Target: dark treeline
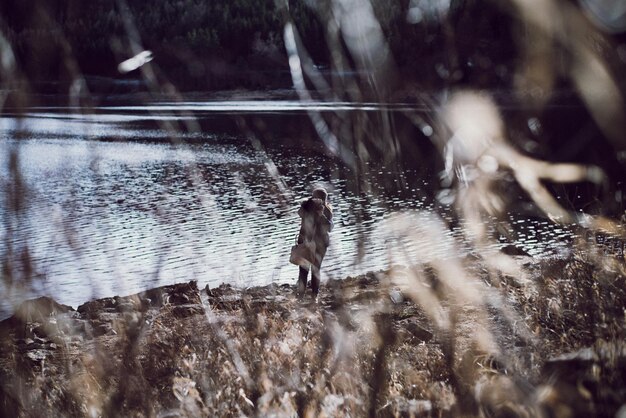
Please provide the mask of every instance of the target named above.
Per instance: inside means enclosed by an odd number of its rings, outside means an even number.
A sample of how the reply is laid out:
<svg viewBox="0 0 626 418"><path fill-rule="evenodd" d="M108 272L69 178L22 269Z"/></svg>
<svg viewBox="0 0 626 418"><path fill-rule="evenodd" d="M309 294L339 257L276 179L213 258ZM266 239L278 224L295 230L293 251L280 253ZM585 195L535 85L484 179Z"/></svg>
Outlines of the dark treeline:
<svg viewBox="0 0 626 418"><path fill-rule="evenodd" d="M132 55L131 43L135 40L140 47L152 50L157 64L171 80L184 89L194 89L262 86L266 84L289 83L282 35L285 21L290 18L295 24L309 53L318 64L327 65L329 56L321 10L327 2L312 2L304 0L289 0L289 8L278 10L275 0L148 0L3 0L0 4L0 31L14 50L20 68L28 80L72 80L75 73L109 76L117 75L117 64ZM418 79L430 82L469 81L492 85L508 82L510 75L502 66L511 66L515 45L511 37L511 18L491 2L468 0L452 1L447 16L435 9L416 20L407 19L409 0L381 1L373 1L374 11L381 25L397 64Z"/></svg>
<svg viewBox="0 0 626 418"><path fill-rule="evenodd" d="M174 70L173 76L191 76L199 79L212 72L218 73L220 63L235 64L243 68L246 63L240 61L253 56L255 51L270 51L279 49L281 21L275 10L273 0L252 1L242 0L214 1L208 2L189 0L139 1L94 0L87 2L76 0L9 0L1 2L2 32L14 49L18 61L27 78L31 80L63 79L76 69L85 74L111 76L117 74L117 63L132 56L132 42L143 48L153 50L159 66L167 70ZM207 72L204 66L218 58L220 62ZM77 64L77 68L72 68L72 63Z"/></svg>

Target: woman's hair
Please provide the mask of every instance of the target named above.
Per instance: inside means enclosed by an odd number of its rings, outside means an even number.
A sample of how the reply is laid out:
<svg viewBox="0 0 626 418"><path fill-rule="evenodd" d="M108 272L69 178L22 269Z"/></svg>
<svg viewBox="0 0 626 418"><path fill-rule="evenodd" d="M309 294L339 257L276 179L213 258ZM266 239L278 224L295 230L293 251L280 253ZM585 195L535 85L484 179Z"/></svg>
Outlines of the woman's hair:
<svg viewBox="0 0 626 418"><path fill-rule="evenodd" d="M332 207L328 201L327 200L328 194L326 190L322 187L318 187L313 190L312 195L313 198L322 200L322 201L324 205L331 213L332 215Z"/></svg>
<svg viewBox="0 0 626 418"><path fill-rule="evenodd" d="M322 187L318 187L313 190L312 195L314 198L318 198L325 202L326 202L328 195L327 191L323 188Z"/></svg>

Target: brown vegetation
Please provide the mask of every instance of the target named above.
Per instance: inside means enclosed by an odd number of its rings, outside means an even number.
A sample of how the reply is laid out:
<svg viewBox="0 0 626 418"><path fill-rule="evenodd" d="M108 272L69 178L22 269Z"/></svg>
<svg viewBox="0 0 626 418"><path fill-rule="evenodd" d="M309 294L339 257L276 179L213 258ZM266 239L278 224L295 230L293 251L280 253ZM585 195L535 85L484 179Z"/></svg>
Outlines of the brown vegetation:
<svg viewBox="0 0 626 418"><path fill-rule="evenodd" d="M601 266L587 259L547 260L535 265L527 256L516 259L530 276L526 284L503 276L497 292L521 320L510 322L500 306L488 306L488 330L495 342L492 351L480 347L477 334L483 325L479 309L469 303L456 306L457 318L448 330L434 325L403 289L407 268L328 282L322 290L318 305L297 300L290 285L237 289L227 285L199 291L195 283L167 286L132 296L101 299L87 303L74 310L44 298L23 304L13 317L2 323L0 408L6 416L206 416L612 416L625 401L626 355L623 308L626 304L624 263L614 259ZM442 303L447 311L453 302L442 293ZM480 269L480 261L469 259L463 262Z"/></svg>

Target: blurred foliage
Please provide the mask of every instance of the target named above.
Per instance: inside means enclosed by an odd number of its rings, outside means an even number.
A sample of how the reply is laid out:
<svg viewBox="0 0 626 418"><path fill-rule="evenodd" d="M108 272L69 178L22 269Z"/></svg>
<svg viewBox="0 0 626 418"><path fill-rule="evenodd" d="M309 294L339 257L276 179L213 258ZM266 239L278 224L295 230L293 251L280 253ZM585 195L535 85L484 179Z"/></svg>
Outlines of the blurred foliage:
<svg viewBox="0 0 626 418"><path fill-rule="evenodd" d="M373 174L383 175L383 165L394 167L383 184L389 190L421 186L426 173L451 177L440 186L456 198L457 217L448 224L437 216L397 217L389 222L390 252L406 253L403 242L425 249L407 268L327 284L319 305L302 306L289 286L238 290L226 285L201 294L196 284L153 291L125 298L106 298L80 306L76 311L44 300L49 309L22 307L0 329L0 389L0 415L115 416L205 416L222 415L293 416L574 416L613 415L624 403L625 272L623 250L616 258L597 249L598 229L618 231L623 239L623 225L600 218L572 216L580 202L555 203L541 182L591 183L587 187L613 189L588 193L597 200L597 211L623 212L622 186L602 185L597 170L539 160L581 162L599 165L611 180L623 180L624 164L615 157L623 142L601 140L619 129L621 120L590 116L587 111L621 109L621 102L602 101L584 89L601 70L612 68L597 57L604 51L565 43L558 24L543 38L520 33L528 27L493 2L476 0L451 1L446 11L424 9L409 23L409 8L437 2L373 0L373 16L365 30L350 20L333 44L328 38L336 17L345 17L353 10L330 12L331 1L290 0L288 13L277 9L274 0L149 0L4 0L0 5L0 31L11 46L24 79L75 82L84 74L114 75L118 63L144 49L153 50L158 65L142 67L143 80L157 92L173 90L159 69L178 82L192 76L190 88L227 87L221 82L237 70L262 70L288 73L282 30L290 18L315 66L311 64L291 31L292 80L310 78L330 62L331 51L347 64L345 73L364 71L366 76L339 74L332 96L357 101L388 99L378 87L396 77L395 67L433 89L458 83L491 88L495 97L487 100L478 91L468 93L453 113L424 98L425 116L401 121L389 111L311 114L319 139L351 168L348 188L368 202ZM523 198L544 210L529 213L583 224L591 236L565 260L509 259L493 249L495 238L486 226L498 218L505 236L507 211L524 209ZM19 241L26 195L16 151L12 151L6 187L6 238L9 245L2 259L3 279L8 289L36 275L26 239ZM496 86L513 84L513 77L540 80L538 95L514 116L498 99ZM542 101L567 80L580 88L580 116L546 114L560 105L541 113ZM470 256L463 258L448 232L457 223L471 242ZM296 87L303 100L328 94L323 82L311 93L303 81ZM447 246L448 260L426 251L438 240ZM407 179L393 176L418 165L420 175ZM598 84L604 93L620 82L607 77ZM567 63L545 69L538 64L561 59ZM368 13L369 2L345 2L343 6L359 6ZM395 62L381 65L388 47ZM375 31L371 45L357 42ZM536 92L529 82L519 92ZM356 208L357 222L368 220ZM562 27L576 27L573 19Z"/></svg>

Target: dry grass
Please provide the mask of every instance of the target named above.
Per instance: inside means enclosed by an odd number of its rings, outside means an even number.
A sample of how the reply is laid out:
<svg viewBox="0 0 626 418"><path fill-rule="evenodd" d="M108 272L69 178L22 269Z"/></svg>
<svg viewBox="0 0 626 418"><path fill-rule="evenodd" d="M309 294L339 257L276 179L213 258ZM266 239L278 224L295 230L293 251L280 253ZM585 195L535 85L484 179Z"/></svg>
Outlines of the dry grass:
<svg viewBox="0 0 626 418"><path fill-rule="evenodd" d="M504 279L497 291L505 298L517 318L515 323L506 322L499 308L489 307L486 323L476 306L455 306L450 298L441 298L444 312L457 311L453 329L439 329L415 303L400 294L392 279L410 270L383 272L327 284L318 305L296 300L291 286L274 286L244 290L224 285L206 295L193 284L171 286L145 294L90 303L73 312L38 319L42 322L4 323L2 351L2 407L7 415L28 416L46 411L57 416L523 416L583 416L570 406L574 403L600 416L614 413L624 399L624 286L623 261L612 264L622 271L606 270L578 258L566 260L549 260L532 267L529 281L524 287ZM495 341L491 351L481 347L476 331L484 326Z"/></svg>

